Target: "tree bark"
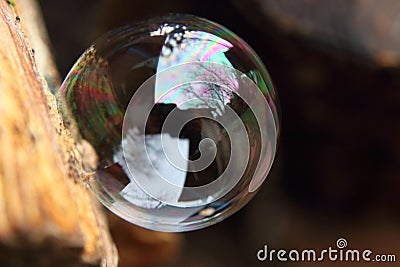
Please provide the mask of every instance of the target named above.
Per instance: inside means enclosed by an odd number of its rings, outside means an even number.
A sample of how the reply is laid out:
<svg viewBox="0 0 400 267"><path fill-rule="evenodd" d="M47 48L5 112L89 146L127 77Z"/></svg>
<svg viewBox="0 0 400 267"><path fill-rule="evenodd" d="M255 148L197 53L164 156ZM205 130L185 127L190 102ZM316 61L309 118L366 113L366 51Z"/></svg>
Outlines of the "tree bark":
<svg viewBox="0 0 400 267"><path fill-rule="evenodd" d="M35 58L48 49L46 45L33 51L21 28L21 21L28 35L35 36L39 35L29 30L38 27L43 27L37 16L27 16L24 22L24 13L33 2L28 0L21 0L21 18L18 14L19 2L0 0L0 266L117 266L116 250L108 231L107 223L101 210L82 181L84 174L81 157L69 132L64 125L54 97L51 93L46 82L38 70ZM47 58L41 62L41 69L53 74L52 82L57 83L57 76L53 61Z"/></svg>

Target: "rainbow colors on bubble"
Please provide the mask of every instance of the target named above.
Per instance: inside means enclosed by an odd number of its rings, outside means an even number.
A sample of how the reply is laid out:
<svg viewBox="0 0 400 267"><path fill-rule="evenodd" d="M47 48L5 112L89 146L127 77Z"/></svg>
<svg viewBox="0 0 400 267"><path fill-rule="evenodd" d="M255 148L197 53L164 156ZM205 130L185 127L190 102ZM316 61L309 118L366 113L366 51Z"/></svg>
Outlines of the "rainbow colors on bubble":
<svg viewBox="0 0 400 267"><path fill-rule="evenodd" d="M77 143L86 140L96 152L98 160L95 169L85 170L94 174L87 183L104 205L123 219L146 228L162 231L189 231L209 226L226 218L244 206L256 193L268 174L274 159L279 131L276 93L268 73L258 56L243 40L219 24L191 15L178 14L149 20L119 28L100 37L82 54L65 79L59 91L59 102L65 118Z"/></svg>

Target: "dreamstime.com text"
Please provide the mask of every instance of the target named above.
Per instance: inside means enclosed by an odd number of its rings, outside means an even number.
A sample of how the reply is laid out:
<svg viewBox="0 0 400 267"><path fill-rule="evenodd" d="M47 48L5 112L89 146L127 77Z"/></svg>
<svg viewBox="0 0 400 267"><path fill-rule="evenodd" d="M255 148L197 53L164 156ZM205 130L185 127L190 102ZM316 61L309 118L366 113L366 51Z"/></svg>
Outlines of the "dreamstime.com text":
<svg viewBox="0 0 400 267"><path fill-rule="evenodd" d="M351 249L347 248L347 240L343 238L339 238L336 242L336 247L330 247L318 251L314 249L309 249L299 250L293 249L289 250L281 249L271 249L266 245L257 252L257 259L260 261L266 261L270 262L275 261L279 261L283 262L290 261L294 262L298 261L317 262L321 261L344 262L396 262L396 254L374 254L372 250L368 249L361 250L357 249Z"/></svg>

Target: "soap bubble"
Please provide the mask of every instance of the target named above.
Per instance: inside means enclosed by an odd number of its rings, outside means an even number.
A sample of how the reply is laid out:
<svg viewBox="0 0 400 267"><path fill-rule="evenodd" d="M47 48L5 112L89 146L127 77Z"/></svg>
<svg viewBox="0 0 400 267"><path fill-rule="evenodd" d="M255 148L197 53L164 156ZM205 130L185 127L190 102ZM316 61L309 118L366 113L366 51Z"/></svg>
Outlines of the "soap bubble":
<svg viewBox="0 0 400 267"><path fill-rule="evenodd" d="M267 71L256 54L244 41L222 26L204 19L188 15L172 15L120 28L101 37L78 59L63 83L59 92L60 105L66 121L77 143L89 143L97 155L96 165L83 165L93 176L88 181L90 187L105 206L123 219L146 228L162 231L188 231L209 226L224 219L244 206L254 195L268 174L274 158L279 131L275 91Z"/></svg>

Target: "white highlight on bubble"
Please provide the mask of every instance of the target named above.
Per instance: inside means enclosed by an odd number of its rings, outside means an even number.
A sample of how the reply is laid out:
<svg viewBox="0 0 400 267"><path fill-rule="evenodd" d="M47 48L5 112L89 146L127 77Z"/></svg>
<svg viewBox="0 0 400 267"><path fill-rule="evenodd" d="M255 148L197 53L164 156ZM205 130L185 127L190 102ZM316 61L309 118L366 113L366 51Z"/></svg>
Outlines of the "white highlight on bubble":
<svg viewBox="0 0 400 267"><path fill-rule="evenodd" d="M114 154L113 158L123 169L127 173L130 183L121 191L121 195L133 204L145 208L156 208L164 204L157 199L161 198L175 202L178 200L184 186L186 175L186 169L177 169L169 163L163 152L162 137L166 142L165 148L168 152L168 147L174 145L176 140L182 152L187 155L189 154L189 140L176 138L172 137L166 133L158 134L147 136L140 134L137 128L132 128L127 133L122 144L125 148L130 147L125 154L122 150ZM148 156L154 164L152 166L156 171L164 177L168 178L168 182L177 186L173 189L168 191L161 187L156 187L157 190L154 193L154 198L149 196L136 182L133 175L141 175L151 181L153 180L152 171L148 169L142 168L143 162L147 160ZM145 140L145 150L139 149L144 147L138 145ZM135 170L135 174L130 172L128 166ZM187 160L185 163L187 169Z"/></svg>

